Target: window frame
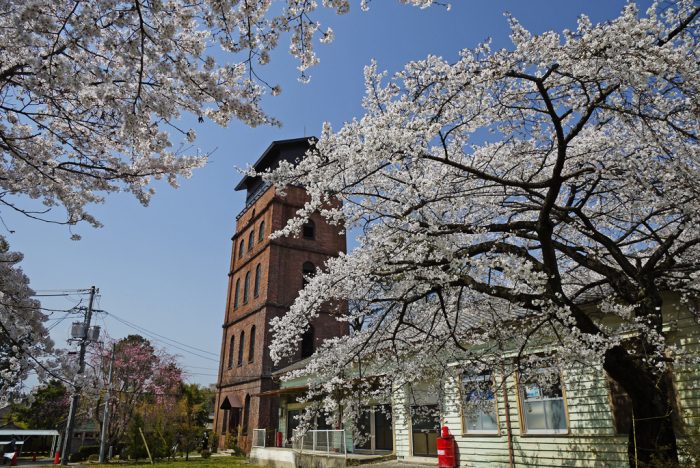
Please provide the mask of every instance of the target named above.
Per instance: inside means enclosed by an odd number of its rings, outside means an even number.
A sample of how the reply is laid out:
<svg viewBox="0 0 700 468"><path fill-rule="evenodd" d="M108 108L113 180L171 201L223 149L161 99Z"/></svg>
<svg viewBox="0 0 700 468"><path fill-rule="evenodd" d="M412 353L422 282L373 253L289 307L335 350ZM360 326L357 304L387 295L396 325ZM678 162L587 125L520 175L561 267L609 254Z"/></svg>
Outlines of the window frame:
<svg viewBox="0 0 700 468"><path fill-rule="evenodd" d="M245 239L242 237L239 243L238 254L238 258L240 259L244 257L245 253Z"/></svg>
<svg viewBox="0 0 700 468"><path fill-rule="evenodd" d="M255 298L259 297L260 291L260 287L262 272L261 264L259 262L256 267L255 274L253 292L253 297Z"/></svg>
<svg viewBox="0 0 700 468"><path fill-rule="evenodd" d="M243 304L248 304L250 297L249 291L250 287L250 271L247 271L245 275L244 281L243 292Z"/></svg>
<svg viewBox="0 0 700 468"><path fill-rule="evenodd" d="M316 338L315 329L313 325L309 325L307 329L302 335L299 345L301 360L311 356L315 353L316 349ZM310 354L307 353L310 345Z"/></svg>
<svg viewBox="0 0 700 468"><path fill-rule="evenodd" d="M517 393L516 391L521 432L521 436L567 436L571 434L571 423L569 414L567 396L563 376L561 370L556 369L557 372L561 394L560 398L563 402L564 419L566 424L566 429L528 429L527 424L527 418L524 405L527 401L524 394L525 388L525 380L520 372L516 372ZM551 368L531 369L531 373L542 373ZM545 401L544 399L534 400L535 401Z"/></svg>
<svg viewBox="0 0 700 468"><path fill-rule="evenodd" d="M265 222L266 221L262 220L259 226L258 231L258 242L263 242L265 239Z"/></svg>
<svg viewBox="0 0 700 468"><path fill-rule="evenodd" d="M305 277L313 278L316 273L316 266L313 262L309 261L305 261L302 265L302 289L310 282Z"/></svg>
<svg viewBox="0 0 700 468"><path fill-rule="evenodd" d="M234 367L235 347L235 333L232 333L229 340L229 351L227 363L227 369L231 369Z"/></svg>
<svg viewBox="0 0 700 468"><path fill-rule="evenodd" d="M255 358L255 351L256 331L256 327L257 326L253 325L251 327L248 348L248 363L253 363Z"/></svg>
<svg viewBox="0 0 700 468"><path fill-rule="evenodd" d="M302 225L302 238L306 240L315 240L316 229L316 225L314 221L308 218L307 222ZM309 237L307 234L307 230L306 232L307 227L310 227L311 231L311 235Z"/></svg>
<svg viewBox="0 0 700 468"><path fill-rule="evenodd" d="M632 402L629 396L620 385L605 372L605 378L608 391L608 398L610 409L611 425L616 436L629 436L631 429L633 415L631 406ZM621 399L620 403L630 406L630 421L624 421L620 419L620 411L625 411L626 408L621 408L618 403L617 399ZM626 431L621 426L628 426Z"/></svg>
<svg viewBox="0 0 700 468"><path fill-rule="evenodd" d="M248 252L252 251L255 243L255 233L253 228L250 233L248 237Z"/></svg>
<svg viewBox="0 0 700 468"><path fill-rule="evenodd" d="M244 361L243 357L245 349L245 332L243 329L240 333L239 338L239 346L237 363L237 367L241 367L243 365Z"/></svg>
<svg viewBox="0 0 700 468"><path fill-rule="evenodd" d="M233 309L236 310L240 305L240 277L236 279L234 292L234 296Z"/></svg>
<svg viewBox="0 0 700 468"><path fill-rule="evenodd" d="M493 372L489 370L484 373L470 375L464 372L459 374L458 379L458 385L460 396L460 407L462 430L462 436L501 436L501 430L499 408L499 403L498 394L494 385L495 381ZM466 418L467 416L465 410L465 399L466 395L465 382L465 378L471 377L473 381L486 381L478 378L487 376L493 392L493 406L496 424L496 428L491 430L485 430L481 429L475 430L469 430Z"/></svg>

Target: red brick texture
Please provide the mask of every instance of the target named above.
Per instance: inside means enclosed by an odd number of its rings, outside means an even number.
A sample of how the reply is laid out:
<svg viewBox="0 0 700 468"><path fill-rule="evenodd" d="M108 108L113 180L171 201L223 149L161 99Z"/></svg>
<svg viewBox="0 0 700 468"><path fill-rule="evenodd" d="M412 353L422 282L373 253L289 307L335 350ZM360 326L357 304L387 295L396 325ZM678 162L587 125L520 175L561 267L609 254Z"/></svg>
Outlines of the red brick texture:
<svg viewBox="0 0 700 468"><path fill-rule="evenodd" d="M311 216L315 226L314 239L299 237L268 240L270 233L283 227L286 223L307 200L306 192L300 188L288 188L284 197L277 194L272 186L251 205L247 207L237 221L236 232L232 239L231 267L229 274L227 305L224 318L216 412L214 430L219 436L219 447L224 448L225 441L223 412L220 408L226 397L235 406L245 406L246 395L250 397L248 427L242 430L245 435L239 443L246 451L250 451L252 430L265 427L270 435L276 430L278 419L278 402L276 398L257 396L262 392L279 387L271 378L272 371L301 359L301 348L293 360L274 366L268 350L272 337L269 322L274 317L283 315L297 296L303 285L302 266L307 261L320 268L328 258L346 250L346 239L339 226L331 226L318 215ZM322 314L313 322L315 349L326 339L348 334L347 323L337 321L328 314ZM250 274L247 301L244 300L244 287L246 274ZM255 278L258 265L260 273L259 290L255 296ZM255 327L255 345L251 354L250 343L252 327ZM241 332L244 334L243 354L239 364ZM259 241L259 228L264 221L264 239ZM237 305L235 299L237 281L239 288ZM244 242L243 255L239 255L241 242ZM254 241L251 248L249 243L252 231ZM235 345L230 349L231 336Z"/></svg>

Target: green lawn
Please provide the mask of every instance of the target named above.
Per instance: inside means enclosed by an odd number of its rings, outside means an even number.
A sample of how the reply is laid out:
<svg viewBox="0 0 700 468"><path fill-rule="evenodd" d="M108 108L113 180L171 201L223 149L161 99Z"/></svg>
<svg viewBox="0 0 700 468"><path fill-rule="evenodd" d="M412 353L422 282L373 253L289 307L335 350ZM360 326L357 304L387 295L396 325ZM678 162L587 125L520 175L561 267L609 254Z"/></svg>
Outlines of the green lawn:
<svg viewBox="0 0 700 468"><path fill-rule="evenodd" d="M189 461L185 461L184 458L179 458L175 461L156 461L154 466L158 468L165 468L169 467L178 468L207 468L212 467L216 468L231 467L241 467L254 468L255 466L248 463L247 459L241 457L225 456L215 456L208 459L203 459L199 457L190 459ZM99 467L105 467L110 466L116 468L124 468L134 466L144 468L151 465L147 460L136 463L119 462L115 461L108 465L90 464L85 464L82 466Z"/></svg>

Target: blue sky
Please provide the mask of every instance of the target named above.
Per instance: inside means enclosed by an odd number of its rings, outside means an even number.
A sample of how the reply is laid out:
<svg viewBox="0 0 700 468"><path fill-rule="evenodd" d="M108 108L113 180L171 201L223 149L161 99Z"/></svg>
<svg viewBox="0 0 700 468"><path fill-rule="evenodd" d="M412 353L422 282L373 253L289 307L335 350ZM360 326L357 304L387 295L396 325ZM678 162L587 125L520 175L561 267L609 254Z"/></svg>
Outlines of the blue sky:
<svg viewBox="0 0 700 468"><path fill-rule="evenodd" d="M269 83L280 83L283 93L264 100L264 109L283 123L282 127L250 128L235 122L225 129L209 123L194 125L202 153L214 151L206 167L199 170L176 191L158 183L156 195L147 209L142 207L128 194L109 195L107 203L91 210L105 226L97 230L85 225L73 229L84 238L78 242L69 240L70 234L65 227L49 225L3 213L3 219L14 234L4 232L13 249L26 254L22 266L36 290L78 289L96 285L100 290L99 309L164 336L214 354L199 353L199 357L158 340L154 342L179 357L191 381L206 384L216 382L231 242L236 216L243 206L243 193L232 190L241 177L236 169L254 162L271 141L319 134L323 121L330 121L336 130L346 121L362 116L363 67L376 58L379 68L396 72L407 62L431 54L454 60L460 49L473 47L490 36L494 48L509 47L508 28L503 13L509 11L534 33L575 27L577 17L584 12L596 23L616 17L624 6L624 1L481 1L453 0L452 11L437 6L426 10L401 5L397 0L374 0L368 13L359 12L358 0L349 14L337 17L327 12L318 16L322 23L335 29L335 42L317 47L321 64L310 71L313 81L305 86L297 81L296 63L287 52L288 41L283 40L270 65L257 69ZM137 332L108 315L98 314L96 322L116 339ZM78 296L43 298L44 306L65 309L75 304ZM70 317L52 328L52 338L62 347L68 337ZM49 325L54 325L63 314L55 313ZM649 2L639 3L644 12Z"/></svg>

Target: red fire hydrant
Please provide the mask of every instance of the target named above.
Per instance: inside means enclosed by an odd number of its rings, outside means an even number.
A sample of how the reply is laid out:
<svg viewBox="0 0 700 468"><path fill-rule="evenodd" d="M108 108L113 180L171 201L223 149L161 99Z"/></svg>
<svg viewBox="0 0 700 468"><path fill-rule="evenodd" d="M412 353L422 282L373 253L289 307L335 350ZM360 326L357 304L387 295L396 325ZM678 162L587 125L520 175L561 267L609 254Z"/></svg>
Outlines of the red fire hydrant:
<svg viewBox="0 0 700 468"><path fill-rule="evenodd" d="M441 437L437 438L438 468L454 468L457 466L456 459L456 446L454 437L450 434L447 426L443 426L442 429Z"/></svg>

